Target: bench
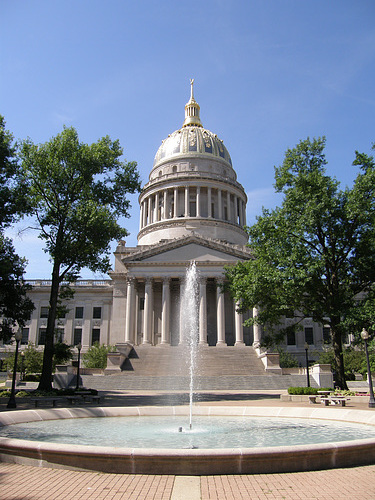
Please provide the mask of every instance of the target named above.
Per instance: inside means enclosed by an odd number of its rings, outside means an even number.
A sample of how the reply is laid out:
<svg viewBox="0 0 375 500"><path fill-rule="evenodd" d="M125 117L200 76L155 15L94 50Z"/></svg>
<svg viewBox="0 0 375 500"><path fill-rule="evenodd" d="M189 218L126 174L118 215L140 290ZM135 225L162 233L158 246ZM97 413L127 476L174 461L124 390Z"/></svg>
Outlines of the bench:
<svg viewBox="0 0 375 500"><path fill-rule="evenodd" d="M37 406L38 408L39 403L52 403L52 406L55 407L56 405L56 403L59 398L54 398L52 397L48 398L44 397L41 397L37 398L31 398L31 401L34 402L36 408Z"/></svg>
<svg viewBox="0 0 375 500"><path fill-rule="evenodd" d="M347 406L346 405L346 401L351 400L348 398L337 396L338 397L333 396L329 397L325 397L321 398L321 401L324 401L325 406L332 405L340 405L343 407Z"/></svg>
<svg viewBox="0 0 375 500"><path fill-rule="evenodd" d="M315 404L317 403L316 398L319 396L317 395L309 395L309 403L311 404Z"/></svg>

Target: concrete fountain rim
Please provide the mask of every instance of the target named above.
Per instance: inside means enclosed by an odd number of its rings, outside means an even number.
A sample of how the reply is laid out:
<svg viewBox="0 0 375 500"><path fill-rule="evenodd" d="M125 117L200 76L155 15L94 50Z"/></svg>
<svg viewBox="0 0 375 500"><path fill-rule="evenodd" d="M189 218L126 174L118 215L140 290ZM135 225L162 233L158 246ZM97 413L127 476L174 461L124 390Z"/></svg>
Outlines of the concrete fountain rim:
<svg viewBox="0 0 375 500"><path fill-rule="evenodd" d="M23 463L41 466L58 467L80 470L91 470L114 473L203 475L220 474L269 473L313 470L371 464L375 463L375 438L333 443L316 444L260 448L224 449L184 449L116 448L100 446L75 445L4 438L0 438L0 461ZM205 406L193 405L193 415L208 416L224 416L275 417L317 419L375 425L375 412L345 408L234 406ZM0 426L36 421L100 417L134 416L189 415L189 406L144 406L140 407L84 407L40 409L12 411L0 413Z"/></svg>

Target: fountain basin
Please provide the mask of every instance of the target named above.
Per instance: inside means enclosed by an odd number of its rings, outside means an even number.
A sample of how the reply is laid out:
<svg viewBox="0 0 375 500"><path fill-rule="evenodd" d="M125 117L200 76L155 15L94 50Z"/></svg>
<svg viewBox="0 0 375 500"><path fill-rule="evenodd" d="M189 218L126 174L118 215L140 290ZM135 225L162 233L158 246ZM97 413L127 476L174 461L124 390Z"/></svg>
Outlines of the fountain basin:
<svg viewBox="0 0 375 500"><path fill-rule="evenodd" d="M333 443L270 447L263 448L209 449L184 449L120 448L52 443L31 441L0 437L0 460L3 461L44 466L59 467L115 473L150 474L171 474L194 475L269 473L313 470L371 464L375 463L375 438ZM190 409L184 405L176 407L115 407L42 409L4 412L0 414L0 426L26 422L93 417L183 415L188 416ZM369 411L335 408L238 407L194 406L192 415L248 416L300 418L330 420L375 425L375 414Z"/></svg>

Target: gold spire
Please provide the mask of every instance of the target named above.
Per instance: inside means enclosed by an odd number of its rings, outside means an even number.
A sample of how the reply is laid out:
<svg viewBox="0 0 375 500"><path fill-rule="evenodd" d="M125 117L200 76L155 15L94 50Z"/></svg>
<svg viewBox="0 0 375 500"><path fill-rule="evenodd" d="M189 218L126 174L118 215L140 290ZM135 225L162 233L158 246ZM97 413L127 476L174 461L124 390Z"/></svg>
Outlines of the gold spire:
<svg viewBox="0 0 375 500"><path fill-rule="evenodd" d="M182 127L191 126L203 127L200 118L200 107L195 100L193 91L194 79L190 79L191 90L191 94L190 99L185 106L185 119Z"/></svg>

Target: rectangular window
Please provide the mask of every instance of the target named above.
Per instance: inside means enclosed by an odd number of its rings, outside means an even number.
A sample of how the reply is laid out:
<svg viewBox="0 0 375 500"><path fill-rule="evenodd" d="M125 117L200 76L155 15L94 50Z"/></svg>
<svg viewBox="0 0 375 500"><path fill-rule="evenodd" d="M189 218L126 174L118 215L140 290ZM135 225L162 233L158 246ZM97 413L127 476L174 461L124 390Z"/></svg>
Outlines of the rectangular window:
<svg viewBox="0 0 375 500"><path fill-rule="evenodd" d="M330 344L331 342L331 336L330 327L326 326L324 326L323 329L323 342L326 344Z"/></svg>
<svg viewBox="0 0 375 500"><path fill-rule="evenodd" d="M296 335L294 330L292 331L288 331L287 334L287 345L296 345Z"/></svg>
<svg viewBox="0 0 375 500"><path fill-rule="evenodd" d="M304 332L305 330L305 342L309 345L313 345L314 343L313 328L311 327L305 327Z"/></svg>
<svg viewBox="0 0 375 500"><path fill-rule="evenodd" d="M94 343L99 343L100 345L100 329L93 329L92 332L92 345L96 344Z"/></svg>
<svg viewBox="0 0 375 500"><path fill-rule="evenodd" d="M142 311L144 310L144 306L145 300L144 298L140 298L140 303L139 301L140 305L140 310Z"/></svg>
<svg viewBox="0 0 375 500"><path fill-rule="evenodd" d="M83 319L83 316L84 308L81 306L75 308L75 319Z"/></svg>
<svg viewBox="0 0 375 500"><path fill-rule="evenodd" d="M23 328L22 333L21 345L22 344L27 345L29 341L29 328Z"/></svg>
<svg viewBox="0 0 375 500"><path fill-rule="evenodd" d="M80 328L75 328L74 331L74 346L81 344L82 340L82 329Z"/></svg>
<svg viewBox="0 0 375 500"><path fill-rule="evenodd" d="M45 328L41 328L40 330L39 328L38 345L45 345L46 335L46 330Z"/></svg>
<svg viewBox="0 0 375 500"><path fill-rule="evenodd" d="M40 310L40 318L48 318L49 307L47 306L42 306Z"/></svg>
<svg viewBox="0 0 375 500"><path fill-rule="evenodd" d="M93 307L93 319L101 319L102 312L102 308L100 307Z"/></svg>

